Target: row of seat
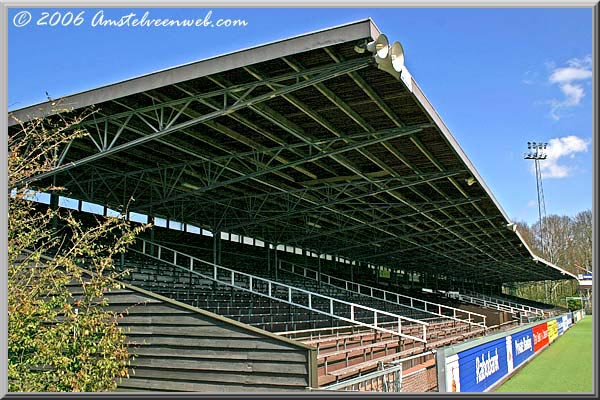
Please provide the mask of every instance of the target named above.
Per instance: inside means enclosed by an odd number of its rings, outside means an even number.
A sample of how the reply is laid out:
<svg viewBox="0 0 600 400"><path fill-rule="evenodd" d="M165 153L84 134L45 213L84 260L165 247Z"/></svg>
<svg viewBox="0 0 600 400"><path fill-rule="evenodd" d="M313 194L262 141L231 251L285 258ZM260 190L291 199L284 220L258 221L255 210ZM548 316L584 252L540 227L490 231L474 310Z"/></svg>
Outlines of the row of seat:
<svg viewBox="0 0 600 400"><path fill-rule="evenodd" d="M337 320L319 313L312 313L303 308L258 295L201 277L187 271L157 260L130 252L126 256L124 264L120 265L121 269L129 273L123 277L124 281L165 296L260 328L275 332L296 329L304 329L337 325ZM286 296L285 292L274 287L273 294L282 298Z"/></svg>
<svg viewBox="0 0 600 400"><path fill-rule="evenodd" d="M286 271L280 271L279 276L279 280L291 285L304 288L311 291L340 299L341 300L358 304L368 307L415 319L423 319L431 317L433 315L402 304L395 304L391 302L360 294L331 285L324 282L320 283L312 279L303 277Z"/></svg>
<svg viewBox="0 0 600 400"><path fill-rule="evenodd" d="M432 318L427 338L432 344L428 346L415 340L367 328L352 327L345 335L340 335L346 322L323 314L216 282L146 256L129 252L120 267L124 271L128 271L125 281L157 293L271 332L312 332L303 336L290 334L285 336L316 346L318 350L317 359L320 385L350 377L359 372L365 372L377 367L380 362L420 353L434 346L457 341L476 334L468 325L453 321L440 322ZM431 317L430 313L418 315L413 309L405 310L400 306L352 293L295 276L291 277L278 270L278 280L314 292L371 307L404 312L412 317ZM423 327L403 322L403 333L420 337ZM356 308L355 317L366 323L373 323L373 316ZM272 285L272 294L283 299L287 298L287 288ZM329 303L314 297L312 306L318 307L321 300L324 311L328 309ZM242 284L249 284L249 278L237 273L234 279ZM337 309L340 315L350 316L350 310ZM250 264L244 271L259 275ZM225 280L230 272L224 271L218 275ZM252 288L258 288L261 284L255 280ZM299 293L295 301L302 302L302 297ZM331 330L329 335L324 334L324 330ZM271 276L263 270L261 274Z"/></svg>
<svg viewBox="0 0 600 400"><path fill-rule="evenodd" d="M306 344L317 347L318 351L319 384L323 385L349 378L358 373L365 373L377 368L380 363L384 363L419 354L437 347L460 342L469 338L485 334L485 329L474 329L469 325L455 321L431 323L428 329L427 339L428 343L424 344L408 338L402 338L370 329L359 328L348 326L337 328L327 328L290 332L285 333L286 337L294 338ZM413 327L414 331L406 331L416 334L417 327Z"/></svg>

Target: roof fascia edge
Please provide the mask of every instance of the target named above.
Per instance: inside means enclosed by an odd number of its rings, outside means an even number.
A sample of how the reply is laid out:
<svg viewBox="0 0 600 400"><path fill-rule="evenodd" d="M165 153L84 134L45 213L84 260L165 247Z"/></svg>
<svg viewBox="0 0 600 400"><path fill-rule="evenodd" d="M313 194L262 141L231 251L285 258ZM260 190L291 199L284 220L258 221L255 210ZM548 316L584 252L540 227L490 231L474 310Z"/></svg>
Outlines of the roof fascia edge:
<svg viewBox="0 0 600 400"><path fill-rule="evenodd" d="M522 236L518 231L519 230L515 230L516 235L517 235L531 256L534 262L541 262L552 268L556 269L564 275L568 275L572 277L574 279L578 279L575 275L570 272L565 270L542 258L536 255L533 251L528 245Z"/></svg>
<svg viewBox="0 0 600 400"><path fill-rule="evenodd" d="M505 219L507 224L513 223L512 222L489 188L485 183L483 179L451 133L435 109L416 82L412 78L413 93L426 112L438 127L441 132L451 145L453 149L477 180L501 213ZM514 231L523 245L524 245L534 261L538 261L543 263L552 268L556 269L564 275L568 275L574 279L578 279L575 275L559 267L536 255L532 251L518 231Z"/></svg>
<svg viewBox="0 0 600 400"><path fill-rule="evenodd" d="M413 89L413 93L423 108L438 127L441 133L451 145L453 149L476 179L504 217L507 224L512 222L485 182L453 136L450 131L414 79L412 81Z"/></svg>
<svg viewBox="0 0 600 400"><path fill-rule="evenodd" d="M574 279L578 280L577 276L576 276L570 272L563 269L544 259L538 256L534 255L533 256L533 260L537 262L541 262L551 268L555 269L561 273L561 274L570 276L573 280ZM565 277L565 279L570 279L567 277Z"/></svg>

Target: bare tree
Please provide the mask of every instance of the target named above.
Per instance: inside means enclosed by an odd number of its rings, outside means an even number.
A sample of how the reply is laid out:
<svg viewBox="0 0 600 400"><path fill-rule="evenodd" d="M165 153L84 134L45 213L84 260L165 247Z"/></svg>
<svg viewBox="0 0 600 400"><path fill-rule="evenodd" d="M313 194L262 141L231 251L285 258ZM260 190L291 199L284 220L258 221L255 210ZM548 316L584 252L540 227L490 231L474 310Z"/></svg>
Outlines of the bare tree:
<svg viewBox="0 0 600 400"><path fill-rule="evenodd" d="M574 274L582 273L580 266L591 270L592 250L592 213L590 209L579 213L574 217L552 215L545 217L543 221L544 231L544 252L541 251L542 246L539 222L530 226L524 222L517 222L517 228L523 238L533 252L554 264ZM564 305L565 298L576 294L578 287L578 282L571 280L553 281L531 282L516 285L515 294L522 297L534 300Z"/></svg>

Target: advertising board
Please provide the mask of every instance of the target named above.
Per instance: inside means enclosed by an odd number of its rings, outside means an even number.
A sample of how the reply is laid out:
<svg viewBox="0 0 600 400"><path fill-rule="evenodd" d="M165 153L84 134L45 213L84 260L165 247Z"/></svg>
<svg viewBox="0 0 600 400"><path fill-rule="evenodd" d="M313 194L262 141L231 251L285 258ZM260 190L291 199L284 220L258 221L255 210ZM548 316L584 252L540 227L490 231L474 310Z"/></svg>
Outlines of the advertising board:
<svg viewBox="0 0 600 400"><path fill-rule="evenodd" d="M513 355L513 364L515 368L519 366L534 354L534 345L533 332L531 328L519 332L512 335Z"/></svg>
<svg viewBox="0 0 600 400"><path fill-rule="evenodd" d="M443 379L440 390L444 392L482 392L487 391L506 377L512 374L514 370L521 366L534 356L542 349L565 332L569 326L570 317L569 313L562 316L553 318L532 327L512 331L513 333L486 343L480 344L468 349L443 356L439 361L445 365L445 370L441 374L440 379Z"/></svg>
<svg viewBox="0 0 600 400"><path fill-rule="evenodd" d="M544 347L549 344L548 335L547 322L545 322L537 325L532 328L534 343L534 352L537 352Z"/></svg>
<svg viewBox="0 0 600 400"><path fill-rule="evenodd" d="M551 319L553 320L547 321L548 340L550 344L551 343L558 337L558 327L556 319Z"/></svg>
<svg viewBox="0 0 600 400"><path fill-rule="evenodd" d="M460 383L460 372L458 360L458 355L456 354L446 359L446 387L448 392L461 392Z"/></svg>
<svg viewBox="0 0 600 400"><path fill-rule="evenodd" d="M460 392L482 392L495 383L508 373L507 352L506 339L504 337L458 353L458 359L460 374Z"/></svg>
<svg viewBox="0 0 600 400"><path fill-rule="evenodd" d="M509 375L514 370L513 357L513 353L512 336L510 335L505 338L506 342L507 363L507 367Z"/></svg>
<svg viewBox="0 0 600 400"><path fill-rule="evenodd" d="M566 322L566 318L565 316L561 316L556 319L558 328L558 335L561 336L564 332L566 330L565 326Z"/></svg>

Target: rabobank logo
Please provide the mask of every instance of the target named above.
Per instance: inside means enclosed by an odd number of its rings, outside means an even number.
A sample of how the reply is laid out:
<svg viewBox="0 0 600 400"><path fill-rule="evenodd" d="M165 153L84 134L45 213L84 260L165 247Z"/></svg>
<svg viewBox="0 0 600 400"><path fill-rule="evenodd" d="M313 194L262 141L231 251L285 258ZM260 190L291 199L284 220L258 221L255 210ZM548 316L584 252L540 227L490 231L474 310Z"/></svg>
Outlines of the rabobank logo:
<svg viewBox="0 0 600 400"><path fill-rule="evenodd" d="M515 340L515 345L516 355L519 355L524 352L533 349L533 345L531 337L527 335L520 339Z"/></svg>
<svg viewBox="0 0 600 400"><path fill-rule="evenodd" d="M475 368L476 376L476 381L478 384L494 373L500 370L500 365L499 361L498 350L495 350L495 355L492 356L488 350L487 354L487 358L483 353L481 356L481 360L478 356L476 359L476 370Z"/></svg>

